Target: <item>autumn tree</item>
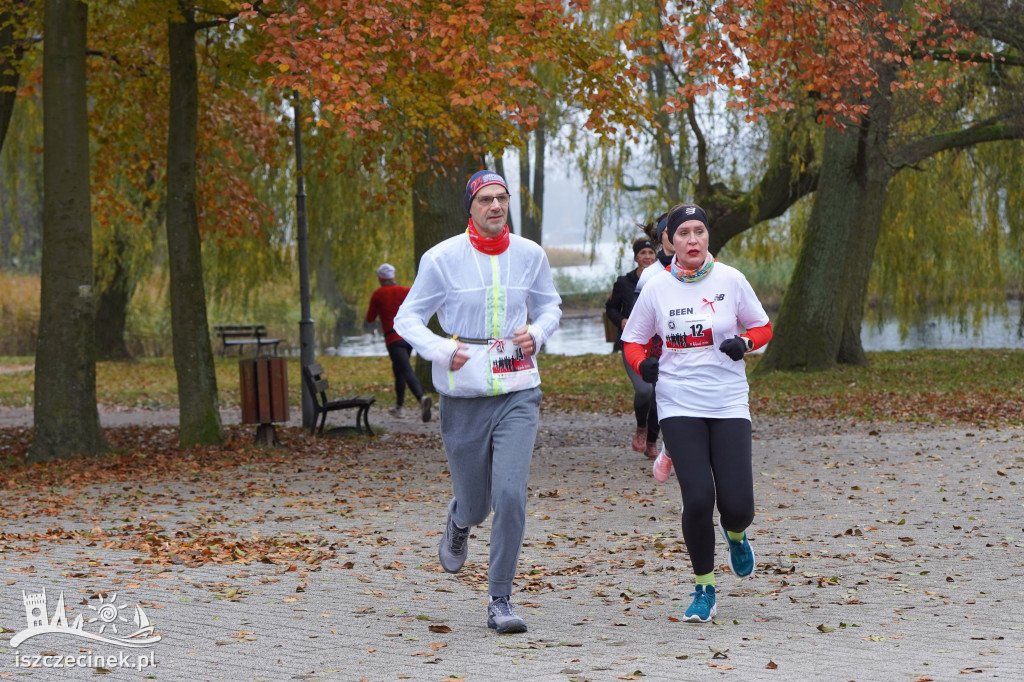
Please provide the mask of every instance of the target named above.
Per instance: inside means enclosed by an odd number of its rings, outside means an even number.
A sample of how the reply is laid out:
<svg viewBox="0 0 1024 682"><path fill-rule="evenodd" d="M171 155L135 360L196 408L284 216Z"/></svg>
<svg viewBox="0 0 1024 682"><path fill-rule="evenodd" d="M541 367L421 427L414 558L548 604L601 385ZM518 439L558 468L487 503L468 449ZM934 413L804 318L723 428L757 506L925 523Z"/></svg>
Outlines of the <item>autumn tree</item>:
<svg viewBox="0 0 1024 682"><path fill-rule="evenodd" d="M388 213L411 202L414 231L414 263L429 246L466 229L461 197L465 182L489 154L500 162L504 149L521 145L524 136L537 127L544 103L556 98L584 113L585 124L599 134L612 134L619 127L628 128L641 110L629 96L629 80L637 76L607 36L591 30L579 17L585 2L564 4L547 0L472 2L454 11L447 2L410 3L400 0L357 6L337 0L295 3L288 12L268 18L266 29L274 45L261 57L281 70L274 84L298 91L304 100L316 102L317 115L308 122L345 131L369 172L380 172L388 179L387 191L367 203L388 206ZM562 74L557 94L534 77L538 64L559 64Z"/></svg>
<svg viewBox="0 0 1024 682"><path fill-rule="evenodd" d="M167 21L170 82L170 105L167 142L167 202L166 220L174 362L177 379L180 413L179 431L182 445L219 444L222 438L215 370L208 327L196 190L196 147L198 104L198 69L195 51L196 34L201 28L192 6L180 5L178 14Z"/></svg>
<svg viewBox="0 0 1024 682"><path fill-rule="evenodd" d="M177 2L147 0L131 6L101 4L96 7L97 20L90 34L90 95L97 104L90 131L105 152L93 160L97 264L97 336L102 357L123 358L129 354L124 342L127 308L138 283L146 278L166 279L169 262L165 244L168 188L180 190L182 185L167 181L169 106L154 106L154 102L169 102L169 22L180 12ZM238 4L219 3L207 6L221 13L203 14L196 29L213 31L208 39L196 43L196 89L205 95L196 99L195 153L179 157L186 162L195 159L195 215L203 259L189 262L184 274L194 280L201 276L207 300L224 304L234 296L243 306L260 284L282 268L280 240L275 241L276 220L268 204L281 199L280 161L284 154L275 109L281 97L268 97L247 53L259 36L234 21ZM193 295L200 289L185 287Z"/></svg>
<svg viewBox="0 0 1024 682"><path fill-rule="evenodd" d="M939 152L1024 136L1020 103L1001 101L986 109L978 109L977 98L968 95L938 127L923 130L915 125L913 102L923 90L936 107L961 78L955 66L946 68L936 62L972 59L970 54L958 55L954 38L970 49L970 35L950 19L918 4L915 14L904 14L899 3L889 2L862 27L869 40L858 56L868 78L858 92L838 92L851 104L825 133L825 146L817 192L794 273L777 318L777 335L762 362L764 369L826 368L838 363L862 363L866 361L860 337L872 264L883 222L888 185L900 170L916 167ZM861 13L852 13L851 26L861 25Z"/></svg>
<svg viewBox="0 0 1024 682"><path fill-rule="evenodd" d="M89 97L97 103L90 121L90 135L103 151L92 159L97 353L100 360L126 360L132 357L125 340L129 306L138 284L152 274L160 252L160 229L163 225L167 108L152 104L166 98L165 37L151 21L138 21L140 8L102 3L94 6L90 34Z"/></svg>
<svg viewBox="0 0 1024 682"><path fill-rule="evenodd" d="M177 375L180 411L179 433L182 445L219 443L222 439L216 380L207 317L206 291L203 274L200 226L200 199L197 192L197 164L199 101L199 69L196 52L197 36L201 31L229 27L238 16L235 3L217 3L213 11L183 2L175 2L167 18L170 107L167 134L167 176L166 221L175 370ZM226 183L224 192L208 197L209 204L218 205L228 212L248 209L252 204L230 205L243 183ZM237 40L224 37L226 41L237 44Z"/></svg>
<svg viewBox="0 0 1024 682"><path fill-rule="evenodd" d="M869 292L869 309L877 319L881 311L894 311L902 330L938 312L959 322L963 329L977 328L987 312L1005 310L1006 296L1015 294L1024 276L1020 259L1011 254L1024 254L1024 178L1018 171L1024 140L998 142L941 152L926 166L895 175L888 188L883 231L879 238ZM957 101L970 100L979 120L1010 103L1024 91L1024 70L1019 57L1024 54L1024 15L1010 4L985 1L960 5L954 9L957 20L981 37L995 41L987 68L972 69L970 75L946 95L944 104L919 113L922 129L940 129Z"/></svg>
<svg viewBox="0 0 1024 682"><path fill-rule="evenodd" d="M942 150L1019 136L1013 107L999 106L980 120L970 106L960 107L961 117L948 119L940 130L914 129L914 112L935 102L958 80L960 65L981 61L970 33L953 19L946 3L921 0L912 4L872 0L822 3L812 0L797 3L726 0L700 9L661 5L660 24L652 28L636 16L621 23L632 48L647 59L655 88L660 67L652 49L653 44L679 75L660 112L687 112L698 160L692 194L713 211L718 240L753 224L738 209L769 197L769 204L782 211L815 181L817 190L797 269L777 320L777 335L762 364L766 367L824 367L836 362L863 362L859 336L868 279L881 222L887 183L900 168L910 168ZM820 172L806 174L814 146L802 143L779 156L790 164L779 169L770 163L760 188L743 199L734 192L720 191L701 172L702 139L691 112L711 95L754 119L812 115L826 125ZM731 226L722 217L731 213L741 219ZM670 122L662 115L659 123L663 131Z"/></svg>
<svg viewBox="0 0 1024 682"><path fill-rule="evenodd" d="M43 69L44 133L44 207L42 273L38 347L36 355L34 407L34 436L28 460L41 461L75 454L94 454L105 448L96 401L92 250L89 180L89 145L86 99L86 42L88 6L79 0L47 0L45 8Z"/></svg>
<svg viewBox="0 0 1024 682"><path fill-rule="evenodd" d="M609 2L593 7L592 20L617 32L646 77L637 83L636 96L643 98L651 116L637 123L640 130L637 140L621 137L613 141L568 132L588 194L592 199L588 224L595 239L624 213L644 222L683 201L695 201L705 208L713 224L710 249L715 254L732 238L760 223L784 214L794 203L814 190L817 179L816 133L813 114L804 109L779 110L750 122L742 109L728 106L728 93L717 93L701 78L702 70L692 67L693 53L704 49L673 33L681 22L689 26L696 14L684 19L666 17L662 5L655 3L662 12L650 12L648 2ZM679 99L679 91L687 92L685 103Z"/></svg>
<svg viewBox="0 0 1024 682"><path fill-rule="evenodd" d="M451 178L469 157L500 156L505 148L519 145L524 134L536 128L544 102L559 96L567 106L586 112L586 124L598 134L608 134L620 127L628 127L641 109L629 96L629 81L638 75L614 49L614 42L579 20L581 3L564 4L547 1L471 3L454 12L445 2L410 3L396 0L358 8L334 0L314 3L298 2L290 12L269 19L267 29L275 45L262 58L278 66L281 72L275 82L281 87L293 87L319 104L317 124L345 130L361 148L364 160L371 169L386 152L386 173L394 196L432 186L431 177ZM559 92L552 92L535 78L535 66L558 63L563 71ZM464 229L461 210L451 217L450 233ZM417 260L426 242L417 239ZM431 192L416 191L421 200Z"/></svg>

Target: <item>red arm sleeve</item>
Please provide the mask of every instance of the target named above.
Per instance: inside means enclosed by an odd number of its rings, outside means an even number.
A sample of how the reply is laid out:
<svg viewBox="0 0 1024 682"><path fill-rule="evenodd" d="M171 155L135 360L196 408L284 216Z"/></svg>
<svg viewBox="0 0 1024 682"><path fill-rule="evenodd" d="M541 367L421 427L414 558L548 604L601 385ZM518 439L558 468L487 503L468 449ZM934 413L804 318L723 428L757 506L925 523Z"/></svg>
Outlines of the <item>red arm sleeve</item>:
<svg viewBox="0 0 1024 682"><path fill-rule="evenodd" d="M639 343L627 342L623 342L623 352L626 359L630 366L639 374L639 364L646 358L646 353L645 346Z"/></svg>
<svg viewBox="0 0 1024 682"><path fill-rule="evenodd" d="M753 344L751 350L755 350L764 346L770 341L773 335L772 327L769 321L765 326L748 329L746 333L741 335L750 339Z"/></svg>

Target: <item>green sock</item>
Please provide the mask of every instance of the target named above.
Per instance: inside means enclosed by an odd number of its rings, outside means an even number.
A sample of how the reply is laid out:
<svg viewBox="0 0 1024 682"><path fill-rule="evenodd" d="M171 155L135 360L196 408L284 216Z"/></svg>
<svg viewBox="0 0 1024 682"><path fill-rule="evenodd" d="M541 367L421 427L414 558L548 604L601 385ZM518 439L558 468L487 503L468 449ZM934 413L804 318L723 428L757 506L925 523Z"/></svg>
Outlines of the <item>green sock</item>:
<svg viewBox="0 0 1024 682"><path fill-rule="evenodd" d="M715 575L713 571L708 573L696 576L696 585L706 585L715 586Z"/></svg>
<svg viewBox="0 0 1024 682"><path fill-rule="evenodd" d="M737 533L730 531L725 531L729 539L735 542L742 542L745 536L745 531Z"/></svg>

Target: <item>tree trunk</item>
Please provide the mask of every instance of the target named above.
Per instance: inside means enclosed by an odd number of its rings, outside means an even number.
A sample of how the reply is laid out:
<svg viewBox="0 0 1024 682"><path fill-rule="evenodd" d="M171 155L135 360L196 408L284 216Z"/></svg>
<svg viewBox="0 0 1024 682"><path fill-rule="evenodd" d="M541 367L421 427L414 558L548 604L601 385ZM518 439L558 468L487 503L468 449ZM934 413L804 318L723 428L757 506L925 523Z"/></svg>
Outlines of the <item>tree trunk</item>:
<svg viewBox="0 0 1024 682"><path fill-rule="evenodd" d="M531 184L531 167L528 141L524 142L519 150L520 208L520 235L539 244L542 242L542 211L544 187L544 169L546 141L543 120L534 132L534 154L532 180Z"/></svg>
<svg viewBox="0 0 1024 682"><path fill-rule="evenodd" d="M825 145L818 187L800 253L774 326L775 334L760 365L767 369L827 369L838 363L864 363L866 359L860 341L860 325L871 266L880 229L886 186L892 175L884 156L887 122L868 120L859 128L849 128L845 133L831 128L825 132Z"/></svg>
<svg viewBox="0 0 1024 682"><path fill-rule="evenodd" d="M95 329L98 358L105 360L131 360L132 357L125 342L125 334L127 309L135 288L135 282L124 262L126 248L123 235L116 229L106 251L100 255L99 261L108 264L111 274L103 281L97 282L97 294Z"/></svg>
<svg viewBox="0 0 1024 682"><path fill-rule="evenodd" d="M530 144L528 136L524 136L522 144L518 148L519 201L520 207L520 220L518 234L526 238L533 238L528 236L536 231L535 223L530 206L531 202L530 187Z"/></svg>
<svg viewBox="0 0 1024 682"><path fill-rule="evenodd" d="M20 77L19 69L21 65L19 63L23 50L16 42L15 25L19 14L24 11L24 2L20 0L15 0L5 7L0 7L0 151L2 151L15 104Z"/></svg>
<svg viewBox="0 0 1024 682"><path fill-rule="evenodd" d="M503 178L507 181L508 177L504 164L504 156L497 156L495 159L495 166L494 170ZM507 218L507 225L511 233L520 234L514 223L511 211L509 211ZM473 168L478 169L486 167L486 162L482 165L477 164L472 166ZM474 171L470 171L470 176Z"/></svg>
<svg viewBox="0 0 1024 682"><path fill-rule="evenodd" d="M534 221L534 235L522 234L538 244L542 244L543 224L543 212L545 185L546 147L546 123L542 116L534 132L535 142L535 152L531 208L531 215Z"/></svg>
<svg viewBox="0 0 1024 682"><path fill-rule="evenodd" d="M661 108L666 102L667 91L668 65L652 51L652 59L648 68L652 77L647 80L648 95L654 104L654 119L657 125L654 136L659 162L659 180L666 199L667 209L681 202L680 194L682 185L682 176L677 164L672 140L673 116ZM676 113L675 117L681 117L683 113Z"/></svg>
<svg viewBox="0 0 1024 682"><path fill-rule="evenodd" d="M44 28L46 39L43 58L44 138L44 198L43 244L39 333L36 355L34 402L34 439L27 460L37 462L77 454L93 454L105 449L96 400L96 388L92 248L89 177L89 144L86 97L86 43L88 7L78 0L46 0Z"/></svg>
<svg viewBox="0 0 1024 682"><path fill-rule="evenodd" d="M343 296L332 266L329 248L312 248L314 283L316 293L329 309L336 313L335 323L329 337L327 345L338 346L343 343L343 337L347 331L351 331L359 325L353 325L347 313L350 308Z"/></svg>
<svg viewBox="0 0 1024 682"><path fill-rule="evenodd" d="M467 181L473 172L480 169L478 159L466 156L459 169L447 169L443 174L421 173L414 180L412 192L415 261L417 268L424 253L439 242L465 231L468 219L463 204L463 197ZM417 355L414 370L425 392L433 392L430 363ZM435 316L430 321L429 327L437 333L442 333Z"/></svg>
<svg viewBox="0 0 1024 682"><path fill-rule="evenodd" d="M188 15L169 23L170 101L167 161L167 208L166 217L174 362L178 387L179 409L179 440L183 447L204 444L220 444L223 440L219 409L215 370L209 335L196 200L196 149L198 106L198 70L195 52L196 25L192 16Z"/></svg>

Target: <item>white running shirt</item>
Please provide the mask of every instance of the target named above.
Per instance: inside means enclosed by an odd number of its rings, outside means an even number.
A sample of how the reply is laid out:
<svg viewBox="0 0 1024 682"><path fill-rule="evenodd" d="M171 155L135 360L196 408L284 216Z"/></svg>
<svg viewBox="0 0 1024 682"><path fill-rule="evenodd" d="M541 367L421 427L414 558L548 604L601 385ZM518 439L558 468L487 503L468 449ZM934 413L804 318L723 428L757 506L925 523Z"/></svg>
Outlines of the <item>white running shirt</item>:
<svg viewBox="0 0 1024 682"><path fill-rule="evenodd" d="M716 262L709 274L696 282L684 283L665 270L656 273L645 283L622 334L623 342L646 344L653 335L659 334L664 341L656 393L659 419L677 416L750 419L748 397L749 389L743 361L734 361L718 349L722 341L769 322L769 318L743 274L730 266Z"/></svg>

